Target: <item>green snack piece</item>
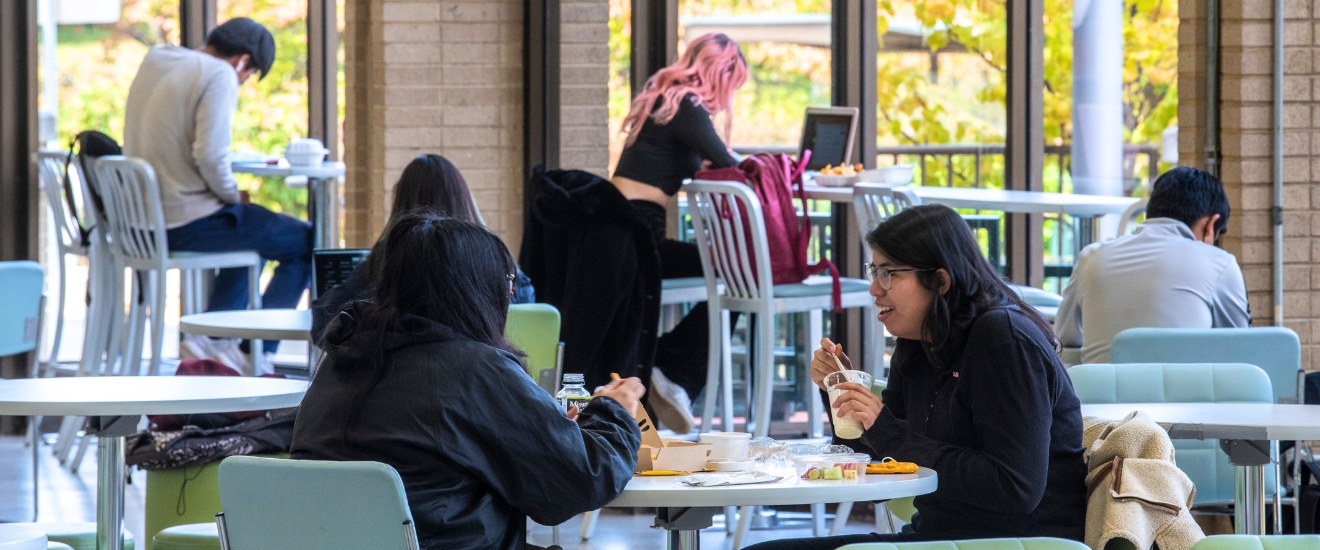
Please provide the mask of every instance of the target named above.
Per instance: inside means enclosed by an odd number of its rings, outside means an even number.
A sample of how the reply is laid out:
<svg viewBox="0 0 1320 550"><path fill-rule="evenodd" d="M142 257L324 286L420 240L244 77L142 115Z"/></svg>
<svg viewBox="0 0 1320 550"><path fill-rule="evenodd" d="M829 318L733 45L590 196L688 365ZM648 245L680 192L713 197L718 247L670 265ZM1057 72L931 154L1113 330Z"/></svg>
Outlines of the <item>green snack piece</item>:
<svg viewBox="0 0 1320 550"><path fill-rule="evenodd" d="M822 477L822 473L820 469L815 468L811 468L807 473L807 478L810 480L817 480Z"/></svg>
<svg viewBox="0 0 1320 550"><path fill-rule="evenodd" d="M824 470L824 476L823 476L825 480L841 480L843 477L842 470L839 466L835 466Z"/></svg>

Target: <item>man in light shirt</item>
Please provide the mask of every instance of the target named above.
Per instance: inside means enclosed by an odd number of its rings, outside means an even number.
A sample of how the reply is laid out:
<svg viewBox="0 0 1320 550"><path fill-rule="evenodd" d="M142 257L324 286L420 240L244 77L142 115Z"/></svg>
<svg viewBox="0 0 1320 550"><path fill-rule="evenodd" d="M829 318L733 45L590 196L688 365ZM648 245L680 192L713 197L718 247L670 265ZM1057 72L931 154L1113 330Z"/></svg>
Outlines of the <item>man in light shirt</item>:
<svg viewBox="0 0 1320 550"><path fill-rule="evenodd" d="M256 251L264 259L279 262L261 300L264 308L293 308L310 282L312 230L307 222L248 203L233 177L229 156L239 86L254 75L266 76L275 60L275 42L269 30L247 18L235 18L212 30L200 51L167 44L153 47L145 56L129 91L125 116L124 154L144 159L153 166L159 185L171 251L220 252L242 250ZM246 309L248 300L248 280L245 268L223 269L215 280L208 311ZM217 356L206 341L190 338L184 346L198 357ZM266 352L273 352L278 342L266 342Z"/></svg>
<svg viewBox="0 0 1320 550"><path fill-rule="evenodd" d="M1161 175L1152 186L1146 219L1133 234L1088 246L1080 253L1056 320L1056 331L1064 347L1082 347L1082 363L1108 363L1112 339L1124 329L1139 327L1180 328L1226 328L1250 326L1250 317L1242 272L1233 255L1217 247L1218 240L1226 230L1230 207L1220 182L1206 172L1190 167L1177 167Z"/></svg>

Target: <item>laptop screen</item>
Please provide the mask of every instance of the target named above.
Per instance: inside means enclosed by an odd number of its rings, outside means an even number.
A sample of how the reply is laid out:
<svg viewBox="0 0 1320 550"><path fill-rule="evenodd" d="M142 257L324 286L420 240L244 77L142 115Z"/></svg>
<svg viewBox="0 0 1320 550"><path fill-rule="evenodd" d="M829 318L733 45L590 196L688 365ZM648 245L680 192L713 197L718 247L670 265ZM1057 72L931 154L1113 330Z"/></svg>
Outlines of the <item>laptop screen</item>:
<svg viewBox="0 0 1320 550"><path fill-rule="evenodd" d="M370 249L316 249L313 254L314 267L313 276L314 283L313 288L315 292L313 299L322 295L329 289L344 282L349 276L353 269L365 259L370 252Z"/></svg>
<svg viewBox="0 0 1320 550"><path fill-rule="evenodd" d="M812 154L807 166L806 170L819 170L828 165L837 166L849 163L851 154L852 136L856 112L823 112L811 108L806 114L801 141L800 151L811 150Z"/></svg>

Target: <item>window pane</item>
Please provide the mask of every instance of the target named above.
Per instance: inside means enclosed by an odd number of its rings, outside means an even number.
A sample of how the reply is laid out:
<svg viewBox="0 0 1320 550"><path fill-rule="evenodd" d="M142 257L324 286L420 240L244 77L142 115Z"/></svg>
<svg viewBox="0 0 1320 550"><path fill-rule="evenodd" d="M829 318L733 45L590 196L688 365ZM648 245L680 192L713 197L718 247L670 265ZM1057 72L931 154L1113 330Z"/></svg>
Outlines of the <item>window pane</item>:
<svg viewBox="0 0 1320 550"><path fill-rule="evenodd" d="M830 105L831 65L831 2L827 0L679 0L679 52L687 42L709 32L721 32L738 41L749 64L749 78L734 101L731 143L739 147L749 145L791 146L794 152L799 142L804 111L809 106L826 106Z"/></svg>
<svg viewBox="0 0 1320 550"><path fill-rule="evenodd" d="M609 126L609 156L608 173L612 174L621 154L626 137L622 132L622 123L628 112L631 100L631 0L609 0L609 90L608 104Z"/></svg>
<svg viewBox="0 0 1320 550"><path fill-rule="evenodd" d="M279 155L291 140L307 136L309 106L308 101L306 0L217 0L218 24L242 15L263 24L273 34L276 45L276 57L270 72L258 82L255 77L240 87L238 108L234 118L233 150ZM260 178L241 174L236 176L241 186L250 190L253 201L276 211L302 217L306 207L306 189L284 187L282 179Z"/></svg>

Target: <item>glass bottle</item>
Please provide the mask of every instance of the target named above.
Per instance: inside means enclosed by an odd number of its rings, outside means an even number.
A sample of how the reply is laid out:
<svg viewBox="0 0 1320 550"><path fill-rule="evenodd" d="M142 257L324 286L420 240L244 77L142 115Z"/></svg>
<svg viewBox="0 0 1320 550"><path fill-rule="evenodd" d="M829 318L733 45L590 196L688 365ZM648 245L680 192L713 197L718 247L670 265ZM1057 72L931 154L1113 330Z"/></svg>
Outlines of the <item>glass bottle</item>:
<svg viewBox="0 0 1320 550"><path fill-rule="evenodd" d="M564 373L563 379L562 389L556 394L556 398L566 411L577 405L580 411L585 409L587 404L591 398L591 394L586 390L584 375L579 373Z"/></svg>

